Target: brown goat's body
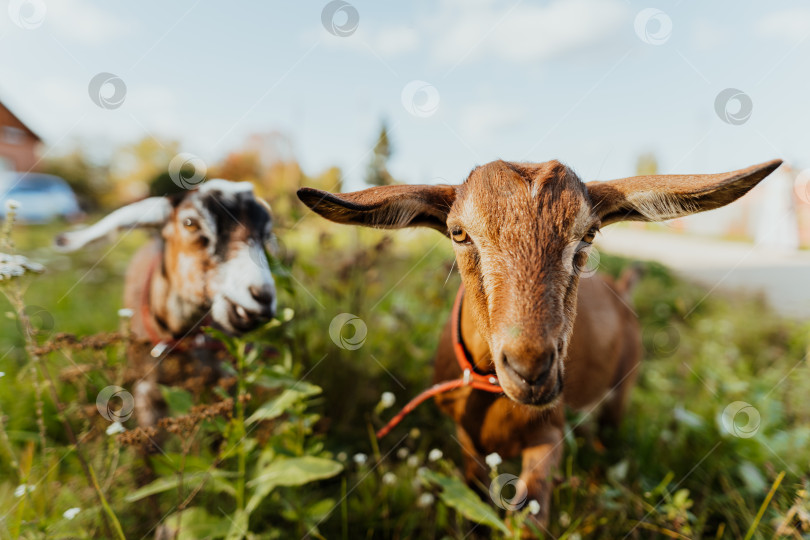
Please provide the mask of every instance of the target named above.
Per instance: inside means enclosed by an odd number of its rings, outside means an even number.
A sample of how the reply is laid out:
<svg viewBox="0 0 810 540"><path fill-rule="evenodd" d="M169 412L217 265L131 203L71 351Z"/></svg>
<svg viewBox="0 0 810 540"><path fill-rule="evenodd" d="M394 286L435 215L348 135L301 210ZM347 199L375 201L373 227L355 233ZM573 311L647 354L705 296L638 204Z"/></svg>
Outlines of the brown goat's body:
<svg viewBox="0 0 810 540"><path fill-rule="evenodd" d="M561 403L545 409L518 403L505 396L464 388L438 396L436 401L440 408L456 422L463 450L467 480L473 485L477 479L488 486L489 479L483 456L495 452L504 458L524 456L524 469L521 477L528 487L528 500L534 499L541 503L541 521L547 517L550 486L547 481L548 473L559 464L564 424L563 405L583 411L599 408L601 420L614 424L619 421L629 390L634 382L641 355L640 331L638 321L627 303L627 280L621 280L618 284L609 278L597 275L580 281L577 311L572 338L564 365L564 386ZM444 330L436 356L434 382L457 379L462 375L453 350L451 326L449 321ZM462 309L462 337L479 369L489 371L493 369L486 342L479 336L468 310Z"/></svg>
<svg viewBox="0 0 810 540"><path fill-rule="evenodd" d="M461 318L461 336L477 368L496 374L503 396L463 387L436 398L438 405L458 424L458 438L464 450L466 478L472 483L490 484L483 456L497 451L502 457L522 456L522 471L516 499L493 501L505 508L519 508L522 501L534 499L540 504L523 534L532 534L531 526L542 527L548 520L552 470L561 463L565 406L588 411L600 408L603 422L618 423L641 356L639 325L626 300L633 281L634 270L618 281L584 275L594 239L601 227L623 220L662 221L724 206L745 194L780 165L779 159L731 172L705 175L656 175L583 183L572 170L556 160L540 163L518 163L499 160L474 168L465 181L457 185L396 185L338 194L303 188L298 193L300 199L317 213L335 222L383 228L430 226L451 239L465 292ZM454 356L452 331L447 326L440 343L435 366L436 382L460 378L461 371Z"/></svg>

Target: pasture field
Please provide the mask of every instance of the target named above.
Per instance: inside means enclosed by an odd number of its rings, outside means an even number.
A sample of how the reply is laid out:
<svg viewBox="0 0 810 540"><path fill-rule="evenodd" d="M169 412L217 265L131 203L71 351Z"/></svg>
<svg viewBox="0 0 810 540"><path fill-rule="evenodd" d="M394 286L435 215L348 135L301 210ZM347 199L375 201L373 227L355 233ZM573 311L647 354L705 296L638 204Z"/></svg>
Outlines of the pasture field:
<svg viewBox="0 0 810 540"><path fill-rule="evenodd" d="M49 241L62 226L17 226L12 234L17 251L46 266L45 273L0 283L12 302L2 299L0 315L0 538L442 538L511 537L531 504L508 515L501 500L480 499L460 482L460 452L452 424L431 402L421 406L380 443L372 433L431 381L431 357L459 283L449 244L433 231L402 231L395 234L331 226L314 217L291 229L277 231L281 246L271 262L280 292L280 319L240 340L226 340L233 354L232 384L208 393L204 404L193 389L163 388L175 422L165 425L160 452L144 456L134 416L117 426L102 415L95 404L101 390L113 384L132 390L126 360L126 320L118 317L127 260L147 236L140 231L68 256L52 252ZM569 413L563 469L556 476L548 538L807 538L810 533L810 324L778 318L759 298L716 294L675 278L665 267L649 264L633 298L644 329L645 356L624 424L602 440L589 416ZM330 324L341 313L355 314L366 334L330 334ZM73 344L62 332L79 336L123 331L97 347ZM601 254L601 269L615 275L630 261ZM504 460L491 474L516 473L519 463ZM34 330L27 341L17 314L21 307ZM74 446L64 424L70 424L79 444ZM381 396L387 391L397 398L393 407Z"/></svg>

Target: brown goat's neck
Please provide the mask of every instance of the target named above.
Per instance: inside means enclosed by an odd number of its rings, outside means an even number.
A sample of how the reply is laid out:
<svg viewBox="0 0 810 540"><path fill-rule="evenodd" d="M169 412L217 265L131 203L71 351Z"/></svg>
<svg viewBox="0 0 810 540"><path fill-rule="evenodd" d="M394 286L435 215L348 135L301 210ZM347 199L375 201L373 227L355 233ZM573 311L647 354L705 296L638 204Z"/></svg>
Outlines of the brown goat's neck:
<svg viewBox="0 0 810 540"><path fill-rule="evenodd" d="M490 351L489 346L484 338L478 330L474 321L474 317L470 306L470 302L465 299L462 305L461 314L461 337L464 344L472 357L472 361L476 369L482 373L493 373L495 370Z"/></svg>

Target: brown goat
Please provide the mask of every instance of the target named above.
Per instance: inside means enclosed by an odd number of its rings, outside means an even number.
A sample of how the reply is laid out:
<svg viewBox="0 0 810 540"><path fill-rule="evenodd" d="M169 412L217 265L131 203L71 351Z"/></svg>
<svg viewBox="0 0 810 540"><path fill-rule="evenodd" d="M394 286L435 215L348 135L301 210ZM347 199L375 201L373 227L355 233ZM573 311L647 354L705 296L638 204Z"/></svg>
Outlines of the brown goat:
<svg viewBox="0 0 810 540"><path fill-rule="evenodd" d="M557 161L535 164L498 161L476 168L462 185L404 185L373 188L339 195L303 187L298 197L317 213L335 222L385 228L424 226L435 228L452 239L459 271L466 291L461 316L461 338L479 371L495 373L505 396L464 387L438 397L437 404L456 421L466 460L467 481L489 481L480 456L497 451L502 457L522 456L522 478L530 498L540 502L540 512L532 518L536 527L547 524L551 489L549 475L561 462L564 421L562 403L582 411L605 402L604 418L618 423L634 377L639 355L637 322L621 300L628 288L601 277L580 280L578 271L599 228L621 220L660 221L720 207L742 196L781 164L777 160L733 172L708 175L666 175L633 177L606 182L583 183L572 170ZM440 343L435 366L435 381L457 379L462 375L454 356L450 325L446 326Z"/></svg>
<svg viewBox="0 0 810 540"><path fill-rule="evenodd" d="M141 426L151 426L163 415L165 406L157 383L169 384L190 377L204 378L209 384L218 378L218 366L210 338L199 333L202 326L213 325L228 333L239 334L255 328L275 315L276 307L275 285L265 253L265 246L272 241L272 220L267 203L255 197L251 183L213 179L204 183L197 189L166 197L151 197L116 210L92 226L58 235L55 245L63 251L73 251L122 229L145 228L159 231L159 236L136 253L127 271L123 304L133 312L132 331L136 340L150 343L151 355L140 348L130 352L138 380L134 389L136 419ZM164 367L164 356L170 353L181 354L181 366Z"/></svg>

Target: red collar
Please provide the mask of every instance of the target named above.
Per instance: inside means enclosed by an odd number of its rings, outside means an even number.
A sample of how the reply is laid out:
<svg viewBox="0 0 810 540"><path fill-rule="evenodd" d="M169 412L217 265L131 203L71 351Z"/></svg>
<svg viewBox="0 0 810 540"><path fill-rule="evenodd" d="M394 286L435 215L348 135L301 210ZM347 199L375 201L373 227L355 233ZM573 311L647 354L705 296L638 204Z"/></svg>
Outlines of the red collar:
<svg viewBox="0 0 810 540"><path fill-rule="evenodd" d="M178 339L162 337L160 332L155 323L155 319L151 307L151 291L153 276L162 261L162 251L156 253L149 265L147 276L141 296L140 307L140 313L143 326L149 340L154 345L150 353L155 358L159 358L171 351L181 352L192 348L199 349L208 349L219 350L224 348L223 344L219 342L206 337L201 331L195 330Z"/></svg>
<svg viewBox="0 0 810 540"><path fill-rule="evenodd" d="M461 331L461 312L464 293L464 287L462 283L458 291L453 308L451 321L454 353L462 374L460 378L436 384L430 388L424 391L414 398L395 416L381 429L376 433L376 437L380 439L390 432L403 418L420 404L431 397L446 392L465 386L469 386L475 389L495 393L502 393L496 374L482 374L476 369L471 360L471 356L463 342Z"/></svg>

